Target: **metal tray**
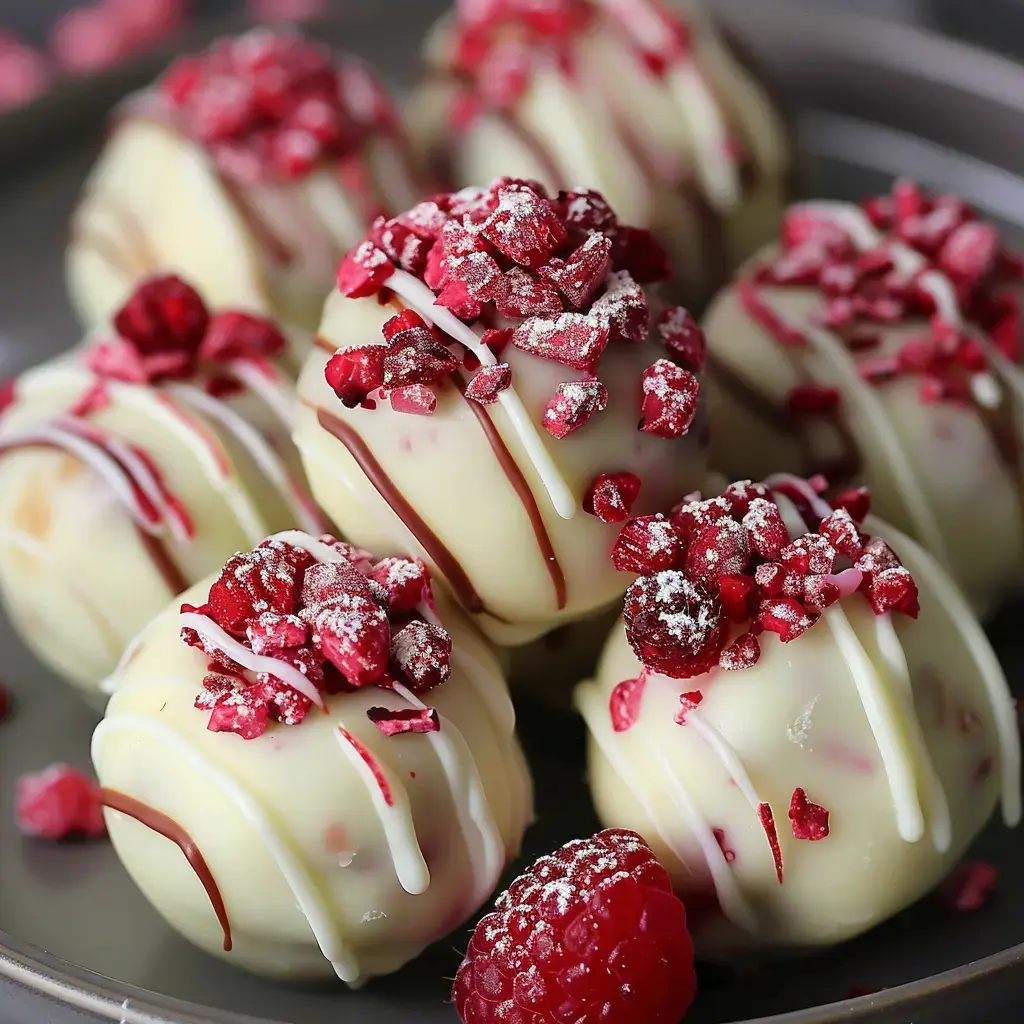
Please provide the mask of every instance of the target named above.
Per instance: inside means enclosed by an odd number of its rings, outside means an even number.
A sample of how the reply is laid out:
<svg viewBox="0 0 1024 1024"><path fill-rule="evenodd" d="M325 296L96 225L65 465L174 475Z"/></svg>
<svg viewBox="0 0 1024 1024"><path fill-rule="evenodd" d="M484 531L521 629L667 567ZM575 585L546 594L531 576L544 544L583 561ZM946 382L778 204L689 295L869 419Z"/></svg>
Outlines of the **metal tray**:
<svg viewBox="0 0 1024 1024"><path fill-rule="evenodd" d="M333 987L288 987L257 980L202 955L170 931L137 893L106 843L52 847L20 839L11 822L11 795L16 774L61 759L86 766L93 714L31 661L4 624L0 623L0 670L17 698L16 714L0 728L0 1022L50 1024L105 1020L129 1024L249 1024L268 1020L304 1024L342 1020L356 1024L454 1023L455 1014L445 1001L467 932L440 943L409 968L356 994ZM1024 68L905 27L822 8L813 0L719 0L720 14L777 81L797 111L799 133L814 192L851 198L883 186L898 172L963 194L1003 222L1019 243L1024 233ZM1019 1019L1024 993L1024 875L1016 870L1023 838L993 827L975 851L1002 869L995 902L975 916L953 915L931 898L859 940L811 958L703 971L703 993L687 1022L934 1024ZM55 109L26 112L19 127L34 144L19 154L9 136L0 146L0 265L0 377L73 343L78 333L63 297L61 262L64 231L75 193L102 132L98 115L90 121L91 147L57 125L82 125L88 103L72 117ZM540 820L528 837L528 858L596 828L583 778L582 731L573 720L523 705L521 729L539 780ZM360 4L340 25L346 46L371 58L399 85L414 73L416 41L442 0L381 0ZM1024 645L1013 608L990 628L1011 677L1024 692ZM843 1001L856 988L883 992ZM12 177L17 154L29 161Z"/></svg>

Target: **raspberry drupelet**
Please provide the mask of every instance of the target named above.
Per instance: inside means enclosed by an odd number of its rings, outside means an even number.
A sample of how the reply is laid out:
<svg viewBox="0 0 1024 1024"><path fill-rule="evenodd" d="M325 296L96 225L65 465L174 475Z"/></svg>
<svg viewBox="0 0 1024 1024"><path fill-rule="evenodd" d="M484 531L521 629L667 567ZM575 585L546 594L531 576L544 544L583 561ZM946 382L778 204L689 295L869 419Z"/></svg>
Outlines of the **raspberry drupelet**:
<svg viewBox="0 0 1024 1024"><path fill-rule="evenodd" d="M977 611L986 612L1019 585L1024 571L1024 371L1021 364L1021 296L1024 262L1005 246L996 227L956 196L932 194L906 180L859 205L815 201L790 208L782 223L777 244L759 252L715 302L706 318L714 464L729 476L756 476L781 469L807 476L822 472L837 489L868 485L878 514L915 538L951 572Z"/></svg>
<svg viewBox="0 0 1024 1024"><path fill-rule="evenodd" d="M93 757L112 841L145 896L189 941L239 967L283 980L336 976L353 985L396 970L472 915L489 898L532 817L531 779L515 735L515 719L498 657L445 594L434 591L423 563L392 557L381 559L334 538L288 531L233 556L219 573L183 594L141 634L116 675L113 696L93 739Z"/></svg>
<svg viewBox="0 0 1024 1024"><path fill-rule="evenodd" d="M71 351L12 380L0 405L0 596L14 626L40 659L99 703L101 683L112 673L126 645L171 598L201 579L238 548L256 543L271 530L297 525L318 533L326 527L308 492L290 435L295 386L288 367L303 336L263 316L212 306L182 277L165 275L143 279L112 318Z"/></svg>
<svg viewBox="0 0 1024 1024"><path fill-rule="evenodd" d="M675 271L673 286L689 303L702 304L741 261L767 239L789 193L791 154L787 128L755 72L727 42L704 10L655 0L557 0L542 5L511 0L484 3L459 0L428 38L425 48L426 73L412 100L409 123L414 140L438 176L464 187L505 173L537 180L554 192L584 183L601 191L626 222L652 230L670 252Z"/></svg>
<svg viewBox="0 0 1024 1024"><path fill-rule="evenodd" d="M319 502L347 537L368 547L401 551L424 559L492 639L514 647L605 608L620 595L626 582L607 559L622 520L679 500L703 479L706 439L699 385L704 353L700 330L686 309L662 304L657 285L667 273L663 252L649 233L620 222L601 194L590 191L549 193L537 182L502 178L485 187L434 196L391 220L379 219L363 242L343 259L313 354L301 375L297 439Z"/></svg>
<svg viewBox="0 0 1024 1024"><path fill-rule="evenodd" d="M542 857L498 898L495 910L478 923L454 984L453 999L463 1024L555 1024L568 1020L582 1024L680 1024L697 990L692 946L683 905L672 893L669 876L640 834L612 828L587 839L574 840L552 854Z"/></svg>
<svg viewBox="0 0 1024 1024"><path fill-rule="evenodd" d="M172 266L195 280L213 302L277 316L313 330L339 259L379 213L406 208L425 190L400 127L400 118L384 88L369 69L352 58L337 58L321 46L288 31L263 28L217 42L202 53L179 58L151 88L126 100L115 114L112 136L90 177L73 220L67 261L70 295L83 321L92 327L110 315L141 276Z"/></svg>
<svg viewBox="0 0 1024 1024"><path fill-rule="evenodd" d="M691 923L699 942L713 949L834 944L850 938L893 915L939 884L988 820L1001 797L1004 820L1012 827L1020 818L1020 752L1012 699L994 653L958 588L937 562L911 539L869 514L870 494L862 489L825 502L826 482L779 475L763 483L739 482L709 500L696 495L662 515L635 518L624 524L611 558L621 570L638 576L626 593L623 618L607 642L595 680L580 684L575 699L589 729L589 777L599 816L607 826L635 829L647 837L684 901L702 909Z"/></svg>

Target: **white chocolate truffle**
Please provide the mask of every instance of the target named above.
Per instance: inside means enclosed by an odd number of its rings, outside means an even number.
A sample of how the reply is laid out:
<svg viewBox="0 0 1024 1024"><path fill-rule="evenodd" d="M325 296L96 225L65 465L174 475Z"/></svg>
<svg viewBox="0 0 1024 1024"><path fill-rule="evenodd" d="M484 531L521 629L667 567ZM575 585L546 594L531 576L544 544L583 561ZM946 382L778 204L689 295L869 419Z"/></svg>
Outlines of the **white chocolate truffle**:
<svg viewBox="0 0 1024 1024"><path fill-rule="evenodd" d="M257 542L271 530L298 525L317 532L324 524L308 493L290 436L295 404L294 383L271 358L284 350L285 338L269 320L231 312L209 316L198 294L178 279L169 277L145 281L113 325L90 338L82 348L31 370L12 383L7 406L0 400L0 595L14 625L42 662L93 696L116 665L126 645L171 598L211 572L234 551Z"/></svg>
<svg viewBox="0 0 1024 1024"><path fill-rule="evenodd" d="M726 43L703 9L689 3L680 11L654 0L563 0L537 13L510 2L479 4L460 2L427 40L425 78L414 97L407 120L414 141L438 174L460 187L506 174L539 180L551 191L587 186L601 191L626 223L652 229L672 257L677 285L689 302L704 302L738 264L768 239L788 197L791 155L786 127L759 80Z"/></svg>
<svg viewBox="0 0 1024 1024"><path fill-rule="evenodd" d="M422 190L390 99L369 70L351 59L335 63L329 52L294 35L262 29L217 44L200 56L181 58L151 90L128 100L116 115L113 133L88 182L73 222L67 261L69 292L81 319L91 328L110 317L140 276L171 269L196 282L214 306L234 306L269 314L314 330L341 255L358 240L378 213L410 206Z"/></svg>
<svg viewBox="0 0 1024 1024"><path fill-rule="evenodd" d="M93 740L93 759L106 804L108 828L118 854L143 893L177 930L201 948L247 970L285 980L337 976L352 985L397 969L466 920L490 896L531 819L531 782L514 730L514 714L496 656L487 643L444 595L422 612L451 636L450 679L418 696L408 679L393 690L372 685L321 697L328 714L305 702L309 713L296 724L270 723L253 739L207 729L210 714L192 705L208 678L208 656L181 641L181 626L198 624L209 650L225 650L250 668L295 672L270 649L257 659L244 635L232 639L203 614L179 614L177 602L148 627L118 675L118 686ZM383 707L439 728L425 733L384 735L367 713ZM288 532L277 543L313 552L318 563L329 568L347 547ZM196 868L165 835L193 841L202 859ZM183 596L199 605L211 590L212 578ZM320 659L313 656L299 682L309 687ZM253 672L242 669L227 688L251 684ZM301 611L275 621L299 623ZM275 691L290 691L274 678ZM271 568L271 587L280 570Z"/></svg>
<svg viewBox="0 0 1024 1024"><path fill-rule="evenodd" d="M878 515L918 540L951 572L977 610L985 610L1024 578L1024 374L1020 369L1018 329L1020 262L1001 249L996 228L979 220L956 198L929 196L901 181L892 195L857 205L815 202L794 207L783 222L781 244L758 255L714 304L706 318L714 465L732 477L758 477L768 472L823 473L835 488L868 485Z"/></svg>
<svg viewBox="0 0 1024 1024"><path fill-rule="evenodd" d="M589 776L599 816L610 826L636 828L647 838L693 911L700 938L710 949L827 945L853 937L900 911L939 884L987 821L1002 792L1003 814L1009 826L1020 820L1020 756L1014 705L994 653L956 586L928 553L892 528L870 518L862 525L873 541L845 511L836 513L800 480L777 477L769 501L758 500L742 520L747 539L738 542L737 519L710 521L731 505L721 499L689 507L690 548L675 561L688 569L647 574L626 596L627 621L611 634L596 680L582 684L576 698L590 731ZM744 627L736 621L749 613L762 633L747 633L710 672L677 679L684 671L713 629L697 612L720 616L717 594L733 622L717 640L728 645ZM695 575L715 547L731 561L717 582ZM772 517L792 543L771 563L755 552L774 544ZM699 589L680 602L679 575ZM848 553L830 566L833 540Z"/></svg>
<svg viewBox="0 0 1024 1024"><path fill-rule="evenodd" d="M606 607L626 586L607 559L617 528L635 501L637 510L672 505L701 482L706 442L698 397L704 342L694 321L680 308L659 310L656 293L637 284L630 271L641 273L657 244L642 230L629 232L631 250L619 246L626 235L600 195L582 192L549 200L524 183L501 179L489 189L468 190L425 203L394 221L391 257L368 240L344 260L314 351L299 379L300 409L296 438L316 499L347 538L365 547L422 557L493 640L515 646Z"/></svg>

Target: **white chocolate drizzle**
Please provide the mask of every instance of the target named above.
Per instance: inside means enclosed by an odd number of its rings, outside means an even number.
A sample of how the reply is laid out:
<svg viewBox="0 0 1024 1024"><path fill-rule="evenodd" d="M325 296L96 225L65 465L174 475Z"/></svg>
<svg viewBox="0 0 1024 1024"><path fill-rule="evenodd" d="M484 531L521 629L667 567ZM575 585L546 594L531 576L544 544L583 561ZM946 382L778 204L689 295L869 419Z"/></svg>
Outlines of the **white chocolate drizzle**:
<svg viewBox="0 0 1024 1024"><path fill-rule="evenodd" d="M508 388L500 393L498 400L541 480L556 512L565 520L573 519L578 510L578 503L563 475L558 468L514 388ZM435 325L474 354L483 366L495 365L498 359L474 331L443 307L436 305L434 293L424 283L405 271L395 270L384 286L394 292L429 324Z"/></svg>
<svg viewBox="0 0 1024 1024"><path fill-rule="evenodd" d="M430 886L430 874L420 847L412 814L407 790L376 757L372 768L363 755L373 756L342 724L334 728L335 737L350 763L367 788L369 796L382 826L398 880L404 890L412 895L421 895Z"/></svg>
<svg viewBox="0 0 1024 1024"><path fill-rule="evenodd" d="M356 984L362 978L358 962L340 934L330 910L320 890L310 875L309 870L286 837L282 835L256 800L235 778L208 759L176 730L141 714L127 714L108 717L99 723L93 735L91 756L95 767L99 770L103 739L112 732L135 732L168 746L199 775L217 787L236 807L261 838L289 887L323 954L331 963L338 977L349 984Z"/></svg>

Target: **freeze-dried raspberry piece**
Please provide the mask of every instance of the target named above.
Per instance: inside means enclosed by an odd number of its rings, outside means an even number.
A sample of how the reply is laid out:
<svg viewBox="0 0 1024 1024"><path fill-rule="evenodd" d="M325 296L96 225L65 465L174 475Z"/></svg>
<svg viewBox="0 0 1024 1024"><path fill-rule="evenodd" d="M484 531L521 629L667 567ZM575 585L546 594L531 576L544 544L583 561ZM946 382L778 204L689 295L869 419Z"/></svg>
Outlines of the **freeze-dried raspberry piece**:
<svg viewBox="0 0 1024 1024"><path fill-rule="evenodd" d="M556 438L563 439L582 427L597 413L602 411L607 407L608 399L607 389L598 379L559 383L555 394L546 407L542 419L542 424L547 432Z"/></svg>
<svg viewBox="0 0 1024 1024"><path fill-rule="evenodd" d="M613 237L612 264L615 271L627 271L638 284L652 284L667 280L671 275L671 265L665 251L649 230L628 226L620 226Z"/></svg>
<svg viewBox="0 0 1024 1024"><path fill-rule="evenodd" d="M869 579L866 592L870 604L876 615L898 612L914 619L918 617L920 609L918 588L910 572L903 565L875 572Z"/></svg>
<svg viewBox="0 0 1024 1024"><path fill-rule="evenodd" d="M517 266L504 275L501 286L495 299L496 308L501 315L512 318L525 318L559 314L565 310L557 289L541 277Z"/></svg>
<svg viewBox="0 0 1024 1024"><path fill-rule="evenodd" d="M765 596L772 597L783 595L794 597L803 595L805 578L802 574L789 569L778 562L771 562L758 565L754 574L756 583Z"/></svg>
<svg viewBox="0 0 1024 1024"><path fill-rule="evenodd" d="M733 517L740 519L750 510L751 504L757 498L769 498L771 493L767 486L761 483L755 483L749 480L732 482L719 496L722 501L726 502Z"/></svg>
<svg viewBox="0 0 1024 1024"><path fill-rule="evenodd" d="M308 640L308 626L296 614L284 615L269 611L263 613L254 621L247 623L246 634L249 645L256 655L272 655L285 649L302 647Z"/></svg>
<svg viewBox="0 0 1024 1024"><path fill-rule="evenodd" d="M938 256L938 263L941 269L956 282L968 288L974 287L994 269L1001 245L998 229L993 225L978 221L961 224L946 240Z"/></svg>
<svg viewBox="0 0 1024 1024"><path fill-rule="evenodd" d="M553 360L590 374L594 374L601 356L609 341L611 330L607 321L577 313L567 312L552 318L532 318L515 328L512 340L515 346L529 353Z"/></svg>
<svg viewBox="0 0 1024 1024"><path fill-rule="evenodd" d="M509 363L496 363L481 368L468 383L465 392L466 397L481 404L490 404L497 401L501 392L509 388L512 382L512 372Z"/></svg>
<svg viewBox="0 0 1024 1024"><path fill-rule="evenodd" d="M389 220L381 216L371 226L370 238L388 257L391 261L412 274L420 275L425 269L429 252L433 247L432 239L423 237L407 224L396 218Z"/></svg>
<svg viewBox="0 0 1024 1024"><path fill-rule="evenodd" d="M646 671L638 677L621 682L614 687L609 697L609 712L613 730L617 733L628 731L637 722L642 706L644 692L647 680Z"/></svg>
<svg viewBox="0 0 1024 1024"><path fill-rule="evenodd" d="M674 678L690 678L708 672L717 665L726 637L725 619L718 597L687 578L685 574L675 569L637 579L626 594L624 610L627 637L634 651L643 664L658 672Z"/></svg>
<svg viewBox="0 0 1024 1024"><path fill-rule="evenodd" d="M752 547L762 558L773 560L778 559L782 550L789 542L789 534L779 509L775 502L769 499L757 497L751 501L747 512L743 517L742 523L749 533Z"/></svg>
<svg viewBox="0 0 1024 1024"><path fill-rule="evenodd" d="M436 200L431 199L419 203L415 206L399 215L396 221L414 232L418 237L429 240L434 240L438 239L449 220L449 214L443 210Z"/></svg>
<svg viewBox="0 0 1024 1024"><path fill-rule="evenodd" d="M393 614L413 611L423 602L428 591L430 583L429 571L422 561L390 556L376 563L369 574L369 578L384 587L389 612Z"/></svg>
<svg viewBox="0 0 1024 1024"><path fill-rule="evenodd" d="M353 408L361 404L374 391L384 385L383 363L388 351L386 346L374 344L338 350L328 361L325 368L325 380L346 407Z"/></svg>
<svg viewBox="0 0 1024 1024"><path fill-rule="evenodd" d="M609 274L606 279L606 291L592 304L590 316L608 322L610 329L610 340L639 343L646 339L650 330L650 316L646 293L626 270Z"/></svg>
<svg viewBox="0 0 1024 1024"><path fill-rule="evenodd" d="M639 495L641 484L640 478L629 471L609 474L601 474L592 482L584 498L583 505L584 511L606 523L623 522L628 519L633 505Z"/></svg>
<svg viewBox="0 0 1024 1024"><path fill-rule="evenodd" d="M362 298L377 294L396 270L386 254L369 240L365 240L343 258L338 270L337 285L342 294L350 298Z"/></svg>
<svg viewBox="0 0 1024 1024"><path fill-rule="evenodd" d="M743 624L751 618L754 602L757 592L757 583L752 575L727 573L719 576L717 582L720 597L725 614L730 621Z"/></svg>
<svg viewBox="0 0 1024 1024"><path fill-rule="evenodd" d="M833 499L831 503L835 509L842 508L849 512L855 523L862 523L870 512L871 504L870 490L866 487L860 487L842 492Z"/></svg>
<svg viewBox="0 0 1024 1024"><path fill-rule="evenodd" d="M266 701L255 687L240 689L225 689L217 698L212 707L207 727L208 731L234 733L244 740L253 740L263 735L270 724L270 716ZM205 705L201 708L197 700L196 708L205 709Z"/></svg>
<svg viewBox="0 0 1024 1024"><path fill-rule="evenodd" d="M481 228L481 234L503 254L520 265L535 268L547 263L554 252L567 238L567 231L550 202L528 186L510 183L496 189L497 206Z"/></svg>
<svg viewBox="0 0 1024 1024"><path fill-rule="evenodd" d="M839 407L841 400L840 391L836 387L808 384L801 384L791 389L786 399L788 410L793 414L798 415L820 416L831 412Z"/></svg>
<svg viewBox="0 0 1024 1024"><path fill-rule="evenodd" d="M392 637L391 645L391 662L408 682L410 689L418 694L442 684L451 676L452 643L450 635L442 627L420 621L412 621Z"/></svg>
<svg viewBox="0 0 1024 1024"><path fill-rule="evenodd" d="M95 837L105 834L106 829L103 816L99 788L94 781L76 769L66 764L55 764L38 773L22 775L16 782L15 813L18 827L24 835L57 841L76 835Z"/></svg>
<svg viewBox="0 0 1024 1024"><path fill-rule="evenodd" d="M764 630L777 634L783 643L791 642L801 636L814 624L818 616L810 612L798 601L792 597L775 597L764 601L759 612L758 623Z"/></svg>
<svg viewBox="0 0 1024 1024"><path fill-rule="evenodd" d="M385 336L391 341L382 364L384 387L389 389L405 387L416 384L433 384L442 382L460 367L459 361L453 353L435 337L423 322L409 326L410 317L395 317L385 325Z"/></svg>
<svg viewBox="0 0 1024 1024"><path fill-rule="evenodd" d="M723 652L719 661L719 667L726 671L737 671L753 667L759 660L761 651L759 642L756 636L748 632L740 637Z"/></svg>
<svg viewBox="0 0 1024 1024"><path fill-rule="evenodd" d="M679 305L663 311L657 322L657 330L661 342L671 355L674 361L691 372L698 373L705 368L707 356L707 343L703 330L689 311Z"/></svg>
<svg viewBox="0 0 1024 1024"><path fill-rule="evenodd" d="M829 813L826 808L809 800L804 789L798 788L793 792L789 814L794 838L799 840L820 841L829 836Z"/></svg>
<svg viewBox="0 0 1024 1024"><path fill-rule="evenodd" d="M789 209L784 215L780 230L780 238L785 249L789 250L812 242L840 258L851 252L852 248L848 235L834 219L805 206L797 205Z"/></svg>
<svg viewBox="0 0 1024 1024"><path fill-rule="evenodd" d="M305 570L314 560L308 553L272 539L252 551L232 556L210 589L206 613L229 634L244 637L248 624L267 612L287 616L297 611Z"/></svg>
<svg viewBox="0 0 1024 1024"><path fill-rule="evenodd" d="M902 563L896 553L883 538L873 538L866 543L860 556L854 566L869 576L886 570L900 567Z"/></svg>
<svg viewBox="0 0 1024 1024"><path fill-rule="evenodd" d="M975 912L987 905L997 887L998 875L996 868L989 862L978 860L961 862L943 884L940 893L943 902L952 909L961 912Z"/></svg>
<svg viewBox="0 0 1024 1024"><path fill-rule="evenodd" d="M580 310L586 307L604 281L609 269L612 244L610 239L602 234L591 234L586 241L564 260L556 258L538 269L538 273L553 284L573 308Z"/></svg>
<svg viewBox="0 0 1024 1024"><path fill-rule="evenodd" d="M786 567L800 574L824 575L833 572L837 552L826 537L818 534L806 534L799 537L784 548L780 554L779 559Z"/></svg>
<svg viewBox="0 0 1024 1024"><path fill-rule="evenodd" d="M422 384L413 384L395 388L389 395L390 404L393 410L402 414L428 416L433 414L436 410L437 400L435 393L428 387Z"/></svg>
<svg viewBox="0 0 1024 1024"><path fill-rule="evenodd" d="M602 194L592 190L561 192L555 202L555 206L560 216L569 227L589 234L602 233L614 238L618 224L617 216Z"/></svg>
<svg viewBox="0 0 1024 1024"><path fill-rule="evenodd" d="M710 588L716 586L719 576L743 574L750 565L751 555L750 536L745 528L734 520L723 518L700 529L691 539L686 551L685 568L688 577Z"/></svg>
<svg viewBox="0 0 1024 1024"><path fill-rule="evenodd" d="M511 329L486 329L481 337L481 343L492 351L499 360L504 351L512 342L514 331Z"/></svg>
<svg viewBox="0 0 1024 1024"><path fill-rule="evenodd" d="M827 576L810 576L805 579L802 599L805 606L809 609L819 613L823 612L841 598L842 592L837 584Z"/></svg>
<svg viewBox="0 0 1024 1024"><path fill-rule="evenodd" d="M366 602L357 599L354 603L356 607L347 607L351 603L343 600L323 608L313 619L311 639L314 649L334 665L351 686L360 687L379 682L387 672L391 640L390 625L386 613L374 603L370 608Z"/></svg>
<svg viewBox="0 0 1024 1024"><path fill-rule="evenodd" d="M632 519L622 529L610 556L616 570L638 574L646 574L676 567L683 554L683 547L670 521L660 514Z"/></svg>
<svg viewBox="0 0 1024 1024"><path fill-rule="evenodd" d="M687 541L693 538L703 527L720 519L732 517L731 503L722 497L718 497L704 501L699 500L685 501L672 510L672 522L679 536Z"/></svg>
<svg viewBox="0 0 1024 1024"><path fill-rule="evenodd" d="M339 606L368 610L376 603L376 597L369 584L367 577L352 564L346 563L330 562L312 564L304 574L300 597L302 609L300 613L305 621L312 622L318 614L326 608Z"/></svg>
<svg viewBox="0 0 1024 1024"><path fill-rule="evenodd" d="M700 389L700 381L691 373L662 358L644 371L642 378L643 399L641 420L639 426L641 431L665 438L677 438L687 434L697 412Z"/></svg>
<svg viewBox="0 0 1024 1024"><path fill-rule="evenodd" d="M864 544L857 525L850 513L844 508L840 508L834 511L819 524L818 532L827 539L838 553L854 561L860 557Z"/></svg>
<svg viewBox="0 0 1024 1024"><path fill-rule="evenodd" d="M183 352L195 356L210 324L210 316L205 304L196 290L175 275L165 275L148 279L138 286L114 317L113 325L119 336L130 343L143 355L167 352Z"/></svg>
<svg viewBox="0 0 1024 1024"><path fill-rule="evenodd" d="M235 311L230 311L213 315L199 348L199 357L204 360L217 361L269 358L281 354L288 346L287 340L276 324L268 318Z"/></svg>
<svg viewBox="0 0 1024 1024"><path fill-rule="evenodd" d="M392 710L381 707L372 707L367 710L367 717L385 737L408 734L422 734L440 731L440 715L435 708L409 708Z"/></svg>

